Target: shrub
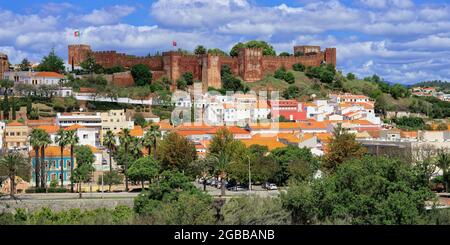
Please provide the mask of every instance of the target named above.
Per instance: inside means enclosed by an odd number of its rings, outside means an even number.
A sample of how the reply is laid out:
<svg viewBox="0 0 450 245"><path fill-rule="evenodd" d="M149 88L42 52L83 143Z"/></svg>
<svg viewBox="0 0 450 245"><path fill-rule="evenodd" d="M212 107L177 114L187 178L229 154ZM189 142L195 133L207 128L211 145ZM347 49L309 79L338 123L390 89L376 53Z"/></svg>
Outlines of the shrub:
<svg viewBox="0 0 450 245"><path fill-rule="evenodd" d="M284 79L287 83L292 84L295 82L295 78L293 73L291 72L287 72L284 77Z"/></svg>
<svg viewBox="0 0 450 245"><path fill-rule="evenodd" d="M294 71L304 72L306 68L305 65L298 63L296 64L294 64L292 68L293 68Z"/></svg>

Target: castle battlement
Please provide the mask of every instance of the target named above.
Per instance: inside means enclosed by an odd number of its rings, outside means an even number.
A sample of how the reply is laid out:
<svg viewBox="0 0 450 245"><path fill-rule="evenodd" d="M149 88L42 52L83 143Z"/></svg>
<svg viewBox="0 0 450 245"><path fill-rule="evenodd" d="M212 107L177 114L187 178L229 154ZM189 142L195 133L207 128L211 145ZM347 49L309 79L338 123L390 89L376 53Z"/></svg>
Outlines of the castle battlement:
<svg viewBox="0 0 450 245"><path fill-rule="evenodd" d="M336 48L326 48L323 52L320 46L294 46L294 54L298 52L303 54L299 56L264 56L261 48L244 48L239 50L239 56L233 57L207 54L205 55L197 55L187 54L177 51L169 51L163 52L161 56L146 57L130 55L113 51L92 51L89 45L78 44L76 45L69 45L69 64L78 65L91 53L99 64L106 68L117 66L121 66L129 68L137 64L144 64L148 66L154 74L158 74L158 77L165 75L174 82L178 79L186 72L191 72L195 79L201 80L206 87L214 87L219 88L221 84L220 72L222 65L226 65L230 66L232 73L243 78L247 82L251 82L261 80L266 74L272 73L283 65L289 69L296 63L300 63L306 66L319 66L323 63L336 65Z"/></svg>

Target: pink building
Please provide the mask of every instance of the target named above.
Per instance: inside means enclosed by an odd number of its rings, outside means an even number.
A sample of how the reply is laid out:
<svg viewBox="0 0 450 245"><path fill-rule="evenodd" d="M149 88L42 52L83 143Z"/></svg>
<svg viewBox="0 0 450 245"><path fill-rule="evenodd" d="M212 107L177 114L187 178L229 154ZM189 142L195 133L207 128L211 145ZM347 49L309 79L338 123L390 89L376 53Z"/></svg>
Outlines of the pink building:
<svg viewBox="0 0 450 245"><path fill-rule="evenodd" d="M271 110L272 115L272 119L276 119L282 116L286 119L288 120L295 121L299 121L306 120L307 118L306 106L303 105L299 102L295 100L270 100L269 103Z"/></svg>

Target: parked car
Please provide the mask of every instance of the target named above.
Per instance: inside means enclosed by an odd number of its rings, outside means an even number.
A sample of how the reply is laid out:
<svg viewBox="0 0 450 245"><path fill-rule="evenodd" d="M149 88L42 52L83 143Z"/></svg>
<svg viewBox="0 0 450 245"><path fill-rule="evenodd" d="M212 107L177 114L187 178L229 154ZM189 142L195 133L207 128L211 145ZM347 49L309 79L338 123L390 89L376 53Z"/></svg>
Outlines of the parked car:
<svg viewBox="0 0 450 245"><path fill-rule="evenodd" d="M268 184L267 189L268 190L277 190L277 186L273 183L269 183L271 184Z"/></svg>
<svg viewBox="0 0 450 245"><path fill-rule="evenodd" d="M245 191L249 189L248 186L244 185L236 185L232 187L229 189L232 191Z"/></svg>
<svg viewBox="0 0 450 245"><path fill-rule="evenodd" d="M270 190L277 190L277 188L276 184L268 182L265 182L262 186L263 189Z"/></svg>

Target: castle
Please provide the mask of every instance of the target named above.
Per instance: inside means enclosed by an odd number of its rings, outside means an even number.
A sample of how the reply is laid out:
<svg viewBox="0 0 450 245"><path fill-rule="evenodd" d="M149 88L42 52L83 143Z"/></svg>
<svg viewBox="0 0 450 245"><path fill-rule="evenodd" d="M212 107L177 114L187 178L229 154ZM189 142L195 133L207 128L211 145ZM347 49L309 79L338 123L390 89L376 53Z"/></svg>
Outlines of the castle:
<svg viewBox="0 0 450 245"><path fill-rule="evenodd" d="M95 58L96 62L106 68L117 66L121 66L129 68L137 64L144 64L148 66L152 72L155 80L165 75L174 82L181 77L184 72L192 72L194 78L203 82L203 88L213 87L216 88L221 88L221 69L222 65L228 65L234 75L239 76L246 82L252 82L261 80L265 74L273 73L279 68L283 66L289 69L296 63L300 63L306 66L319 66L323 63L336 65L336 48L326 48L323 52L319 46L294 46L294 53L298 55L285 57L279 56L263 56L262 49L252 48L245 48L241 49L237 57L225 56L218 56L209 54L201 55L187 55L175 51L163 52L161 56L145 57L139 57L113 51L92 51L90 45L68 45L68 59L70 65L77 66L87 57L89 53ZM126 86L126 79L121 79Z"/></svg>
<svg viewBox="0 0 450 245"><path fill-rule="evenodd" d="M0 79L3 79L4 75L4 73L8 71L9 70L9 66L8 57L6 54L0 53Z"/></svg>

